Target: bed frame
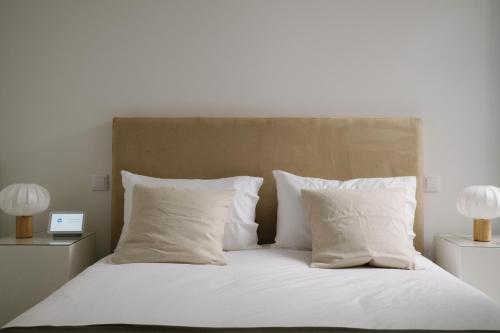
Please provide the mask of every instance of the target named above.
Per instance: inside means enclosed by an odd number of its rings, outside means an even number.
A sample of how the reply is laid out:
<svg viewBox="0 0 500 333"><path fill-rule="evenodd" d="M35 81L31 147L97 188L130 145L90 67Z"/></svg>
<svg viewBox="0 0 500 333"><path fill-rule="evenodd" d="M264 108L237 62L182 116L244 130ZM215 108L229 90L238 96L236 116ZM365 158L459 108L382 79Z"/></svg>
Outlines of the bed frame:
<svg viewBox="0 0 500 333"><path fill-rule="evenodd" d="M417 235L414 242L417 250L423 251L421 119L317 118L113 118L112 169L112 205L111 248L115 249L123 224L123 206L124 190L122 185L120 171L125 170L143 175L165 178L196 178L205 179L244 175L264 177L255 219L259 222L258 235L260 244L275 242L277 202L274 181L271 170L281 169L298 175L342 180L351 178L417 175L417 206L414 231Z"/></svg>

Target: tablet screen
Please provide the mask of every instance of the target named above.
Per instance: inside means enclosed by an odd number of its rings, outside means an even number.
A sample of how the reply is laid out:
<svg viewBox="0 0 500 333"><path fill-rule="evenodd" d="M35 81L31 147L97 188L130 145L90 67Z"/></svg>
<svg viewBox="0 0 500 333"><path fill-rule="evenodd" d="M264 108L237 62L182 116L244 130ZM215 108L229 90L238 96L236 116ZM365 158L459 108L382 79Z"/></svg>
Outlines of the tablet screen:
<svg viewBox="0 0 500 333"><path fill-rule="evenodd" d="M81 233L83 230L84 212L51 212L49 232L58 233Z"/></svg>

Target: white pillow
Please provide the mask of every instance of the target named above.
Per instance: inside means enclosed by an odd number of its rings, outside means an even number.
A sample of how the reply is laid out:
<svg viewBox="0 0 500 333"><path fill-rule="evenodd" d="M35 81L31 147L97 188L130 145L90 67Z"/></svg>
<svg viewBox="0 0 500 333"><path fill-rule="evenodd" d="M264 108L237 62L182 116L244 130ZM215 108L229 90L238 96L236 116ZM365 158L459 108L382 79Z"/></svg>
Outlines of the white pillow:
<svg viewBox="0 0 500 333"><path fill-rule="evenodd" d="M404 177L370 178L365 178L342 181L297 176L280 170L274 170L273 174L276 181L278 201L277 224L276 247L306 250L310 250L312 246L311 229L307 221L307 213L301 198L301 189L311 190L328 189L368 189L401 188L405 188L405 198L406 218L405 223L408 236L412 241L415 236L413 227L416 204L415 194L416 192L416 177L412 176Z"/></svg>
<svg viewBox="0 0 500 333"><path fill-rule="evenodd" d="M249 249L258 247L257 230L258 225L255 222L255 209L259 198L258 193L264 178L256 177L243 176L215 179L165 179L149 177L135 174L125 171L121 171L123 185L125 190L124 197L124 223L121 235L115 251L121 247L128 232L128 227L130 223L132 206L133 190L134 185L141 184L152 186L169 186L184 189L211 189L232 190L236 190L228 215L225 225L224 240L223 244L224 250L238 250Z"/></svg>

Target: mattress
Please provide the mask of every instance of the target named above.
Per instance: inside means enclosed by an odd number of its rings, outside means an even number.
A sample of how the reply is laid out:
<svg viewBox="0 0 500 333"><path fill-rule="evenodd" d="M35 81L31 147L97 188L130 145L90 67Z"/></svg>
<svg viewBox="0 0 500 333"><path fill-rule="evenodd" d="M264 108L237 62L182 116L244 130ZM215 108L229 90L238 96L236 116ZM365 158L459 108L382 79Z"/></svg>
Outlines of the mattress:
<svg viewBox="0 0 500 333"><path fill-rule="evenodd" d="M364 267L349 269L318 269L309 267L311 252L265 248L253 250L226 252L227 266L176 264L136 264L114 265L108 256L91 266L43 301L10 322L5 327L54 325L59 326L71 326L113 324L159 325L199 327L341 327L376 329L500 329L500 306L481 292L459 280L419 254L417 262L422 269L413 271Z"/></svg>

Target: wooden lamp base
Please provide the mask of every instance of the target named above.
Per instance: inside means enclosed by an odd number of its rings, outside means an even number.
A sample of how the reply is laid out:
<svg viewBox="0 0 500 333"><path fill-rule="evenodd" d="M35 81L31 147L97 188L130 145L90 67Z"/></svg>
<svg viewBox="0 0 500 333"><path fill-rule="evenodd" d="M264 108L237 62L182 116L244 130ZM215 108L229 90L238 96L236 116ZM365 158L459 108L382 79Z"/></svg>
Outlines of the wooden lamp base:
<svg viewBox="0 0 500 333"><path fill-rule="evenodd" d="M32 216L17 216L16 219L16 238L31 238L32 236Z"/></svg>
<svg viewBox="0 0 500 333"><path fill-rule="evenodd" d="M474 219L473 235L474 241L489 242L491 241L491 235L492 231L491 220L487 219Z"/></svg>

